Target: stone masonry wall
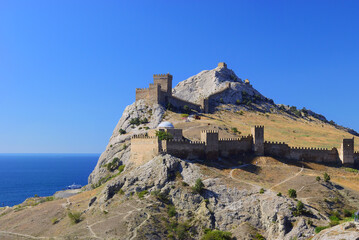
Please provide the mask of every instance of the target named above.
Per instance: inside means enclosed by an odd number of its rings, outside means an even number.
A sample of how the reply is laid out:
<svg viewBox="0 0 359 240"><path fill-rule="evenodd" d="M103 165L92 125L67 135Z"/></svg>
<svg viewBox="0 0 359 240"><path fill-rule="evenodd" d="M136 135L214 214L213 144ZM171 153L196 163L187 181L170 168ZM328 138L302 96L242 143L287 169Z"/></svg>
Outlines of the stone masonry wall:
<svg viewBox="0 0 359 240"><path fill-rule="evenodd" d="M206 147L204 142L193 142L186 140L178 140L172 139L174 140L162 141L162 151L177 157L190 160L197 159L205 159L206 157L205 151Z"/></svg>
<svg viewBox="0 0 359 240"><path fill-rule="evenodd" d="M174 96L172 96L168 98L168 102L173 106L176 108L183 109L184 106L186 105L191 109L195 110L199 112L201 111L201 106L197 104L183 100Z"/></svg>
<svg viewBox="0 0 359 240"><path fill-rule="evenodd" d="M158 138L156 137L136 136L131 137L131 158L136 164L140 165L150 160L159 154L159 145Z"/></svg>
<svg viewBox="0 0 359 240"><path fill-rule="evenodd" d="M249 136L240 138L228 139L219 139L219 156L226 157L230 157L234 156L248 152L251 152L253 143L253 138L250 134Z"/></svg>
<svg viewBox="0 0 359 240"><path fill-rule="evenodd" d="M287 144L279 142L269 142L265 141L264 144L264 155L269 156L279 157L284 158L290 158L290 148Z"/></svg>
<svg viewBox="0 0 359 240"><path fill-rule="evenodd" d="M279 157L283 159L290 159L299 161L303 161L323 163L339 163L339 155L336 147L331 150L326 149L310 148L299 148L295 147L291 148L287 144L279 142L266 142L264 143L265 153L266 156L270 156Z"/></svg>
<svg viewBox="0 0 359 240"><path fill-rule="evenodd" d="M292 159L300 161L304 161L322 163L339 163L340 161L338 153L338 149L334 148L330 150L328 149L308 148L291 148L290 155L290 159Z"/></svg>

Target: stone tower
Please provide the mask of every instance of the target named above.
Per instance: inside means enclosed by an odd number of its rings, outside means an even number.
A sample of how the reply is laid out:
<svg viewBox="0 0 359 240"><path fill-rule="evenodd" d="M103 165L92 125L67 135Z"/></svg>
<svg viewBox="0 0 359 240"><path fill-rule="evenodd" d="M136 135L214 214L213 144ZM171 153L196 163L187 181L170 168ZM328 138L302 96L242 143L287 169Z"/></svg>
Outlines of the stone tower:
<svg viewBox="0 0 359 240"><path fill-rule="evenodd" d="M343 139L343 140L339 154L340 160L341 160L343 165L351 166L354 165L354 138L350 139Z"/></svg>
<svg viewBox="0 0 359 240"><path fill-rule="evenodd" d="M218 131L210 130L205 130L201 131L201 141L205 143L206 150L206 159L211 160L217 160L218 158L218 151L219 147L218 136Z"/></svg>
<svg viewBox="0 0 359 240"><path fill-rule="evenodd" d="M172 81L173 77L171 74L167 73L168 74L154 74L153 77L154 81L154 85L158 85L157 84L161 86L161 91L166 92L167 96L172 96Z"/></svg>
<svg viewBox="0 0 359 240"><path fill-rule="evenodd" d="M251 128L252 133L253 137L253 150L255 154L255 155L262 156L264 155L264 126L255 126Z"/></svg>
<svg viewBox="0 0 359 240"><path fill-rule="evenodd" d="M224 62L219 62L218 64L218 68L227 68L227 64Z"/></svg>

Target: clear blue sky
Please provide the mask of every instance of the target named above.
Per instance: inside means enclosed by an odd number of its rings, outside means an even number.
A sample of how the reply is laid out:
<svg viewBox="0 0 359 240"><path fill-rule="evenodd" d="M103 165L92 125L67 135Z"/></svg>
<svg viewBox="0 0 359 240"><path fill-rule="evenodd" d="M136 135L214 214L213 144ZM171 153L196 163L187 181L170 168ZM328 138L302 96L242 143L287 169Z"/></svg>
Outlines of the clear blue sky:
<svg viewBox="0 0 359 240"><path fill-rule="evenodd" d="M125 107L135 101L135 87L147 87L154 73L172 73L175 84L203 70L215 68L219 61L225 61L241 78L249 78L256 89L276 102L311 109L340 124L359 130L358 92L359 86L359 1L286 1L203 1L84 1L48 1L36 1L0 0L0 152L10 153L14 152L97 153L103 151L113 130Z"/></svg>

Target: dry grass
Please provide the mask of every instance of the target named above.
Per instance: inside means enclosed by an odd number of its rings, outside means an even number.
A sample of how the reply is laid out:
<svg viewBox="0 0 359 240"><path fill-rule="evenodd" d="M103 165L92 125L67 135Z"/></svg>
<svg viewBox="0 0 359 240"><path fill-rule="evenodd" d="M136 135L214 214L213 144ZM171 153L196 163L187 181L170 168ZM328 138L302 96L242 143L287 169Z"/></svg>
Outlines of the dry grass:
<svg viewBox="0 0 359 240"><path fill-rule="evenodd" d="M230 131L231 128L236 127L241 133L241 135L246 135L251 134L250 126L259 125L265 125L265 140L270 141L285 142L291 146L305 147L328 148L330 149L334 147L340 148L341 144L343 138L355 138L355 150L359 152L359 138L352 135L344 131L338 129L329 124L324 123L314 119L310 121L298 118L294 118L288 115L272 114L265 114L254 112L246 112L242 115L227 111L221 111L214 114L206 114L201 120L197 120L193 122L186 122L178 114L171 112L168 113L167 120L172 121L176 127L184 129L184 135L193 138L198 138L201 129L215 129L220 130L226 128L229 130L220 132L221 137L230 137L237 136Z"/></svg>

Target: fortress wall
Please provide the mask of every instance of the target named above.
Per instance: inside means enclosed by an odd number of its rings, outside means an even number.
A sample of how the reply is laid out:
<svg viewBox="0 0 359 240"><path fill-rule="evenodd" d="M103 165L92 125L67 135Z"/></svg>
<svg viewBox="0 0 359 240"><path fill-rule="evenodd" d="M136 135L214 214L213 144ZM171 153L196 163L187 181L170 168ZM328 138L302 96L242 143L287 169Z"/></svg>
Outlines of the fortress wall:
<svg viewBox="0 0 359 240"><path fill-rule="evenodd" d="M279 142L269 142L265 141L264 144L264 155L269 156L271 156L283 158L290 158L290 148L287 144Z"/></svg>
<svg viewBox="0 0 359 240"><path fill-rule="evenodd" d="M159 138L155 137L135 136L131 138L131 159L136 163L140 165L150 160L159 154L159 146L158 139Z"/></svg>
<svg viewBox="0 0 359 240"><path fill-rule="evenodd" d="M201 111L201 106L197 104L183 100L179 98L172 96L168 98L168 102L172 105L177 108L182 108L186 105L191 109L195 110L199 112Z"/></svg>
<svg viewBox="0 0 359 240"><path fill-rule="evenodd" d="M354 152L354 161L355 163L359 163L359 152Z"/></svg>
<svg viewBox="0 0 359 240"><path fill-rule="evenodd" d="M142 99L148 100L149 98L149 88L136 88L136 101Z"/></svg>
<svg viewBox="0 0 359 240"><path fill-rule="evenodd" d="M315 148L300 148L294 147L296 148L291 148L290 154L290 158L293 159L301 161L305 161L323 163L336 163L340 161L337 149L333 148L332 150Z"/></svg>
<svg viewBox="0 0 359 240"><path fill-rule="evenodd" d="M161 87L160 85L150 84L149 87L149 96L148 98L151 103L161 103L161 101L163 98L161 94Z"/></svg>
<svg viewBox="0 0 359 240"><path fill-rule="evenodd" d="M180 158L187 159L205 159L206 155L205 153L206 147L204 142L200 142L200 141L196 142L192 142L185 140L176 140L175 139L167 141L166 145L166 149L162 149L167 153ZM162 147L164 148L163 144Z"/></svg>
<svg viewBox="0 0 359 240"><path fill-rule="evenodd" d="M204 99L202 103L202 108L205 109L207 108L207 112L212 112L210 111L214 108L212 107L217 105L218 97L228 90L232 88L231 87L230 83L227 83L227 86L223 89L216 92L207 97L205 101Z"/></svg>
<svg viewBox="0 0 359 240"><path fill-rule="evenodd" d="M246 137L231 139L219 139L219 155L223 157L228 157L237 155L243 153L247 152L251 152L252 148L252 137L250 136L251 137Z"/></svg>

